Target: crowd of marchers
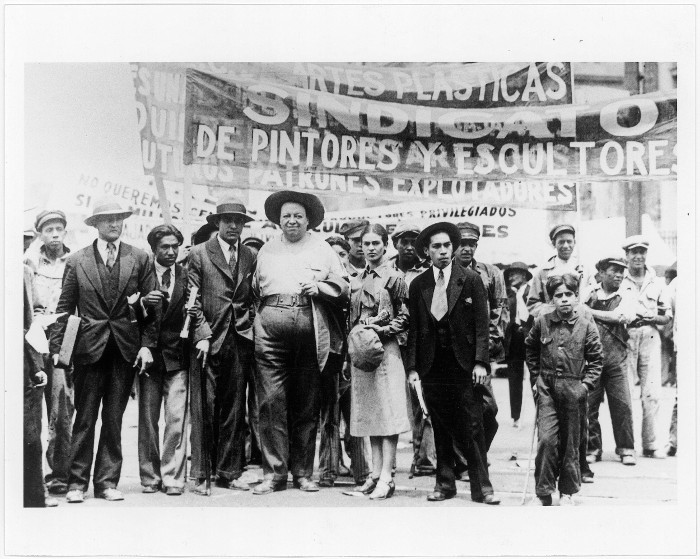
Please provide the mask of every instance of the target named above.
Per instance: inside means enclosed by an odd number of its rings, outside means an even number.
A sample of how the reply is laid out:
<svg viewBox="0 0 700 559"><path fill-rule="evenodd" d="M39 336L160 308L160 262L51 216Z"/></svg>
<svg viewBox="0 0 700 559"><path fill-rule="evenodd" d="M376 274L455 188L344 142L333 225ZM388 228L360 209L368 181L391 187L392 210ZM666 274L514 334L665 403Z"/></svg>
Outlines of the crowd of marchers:
<svg viewBox="0 0 700 559"><path fill-rule="evenodd" d="M518 261L502 270L475 258L482 230L472 223L435 222L425 227L401 221L390 236L382 225L365 221L345 221L339 235L325 239L311 231L322 223L325 209L318 197L303 191L277 191L265 200L265 217L280 228L281 235L266 243L252 237L241 239L245 224L253 220L241 200L223 198L189 245L174 225L160 224L148 233L151 255L122 241L123 223L133 212L110 199L97 203L84 223L96 229L97 239L74 253L64 244L68 223L62 210L42 211L36 218L34 231L25 234L24 308L24 506L56 506L60 495L69 503L84 502L91 480L94 497L113 502L125 498L118 488L122 465L122 418L130 397L138 397L138 461L142 492L178 496L187 490L206 497L216 487L265 495L292 487L309 493L333 486L340 475L353 475L356 487L343 493L350 497L386 500L394 494L398 435L411 431L413 458L409 476L435 476L435 488L426 498L435 502L456 497L458 481L468 482L472 501L496 506L501 502L490 480L488 452L499 427L491 378L497 364L507 363L511 425L518 430L526 378L536 405L537 447L535 465L535 503L573 505L582 483L591 483L604 449L598 412L607 395L616 454L624 466L635 466L638 456L655 459L676 455L677 400L668 435L658 416L661 385L675 382L675 266L666 271L666 281L646 264L649 240L636 234L601 256L593 271L576 259L576 230L569 224L556 225L548 234L556 254L539 268ZM632 394L640 390L642 407L641 445L634 438ZM241 474L250 464L261 465L263 477L252 483ZM32 323L38 321L48 340L48 353L42 352ZM99 411L101 424L96 454L93 447ZM42 434L42 409L46 405L48 433ZM43 476L44 436L49 472ZM319 434L319 464L313 471ZM397 254L388 258L389 242ZM158 432L162 412L165 432Z"/></svg>

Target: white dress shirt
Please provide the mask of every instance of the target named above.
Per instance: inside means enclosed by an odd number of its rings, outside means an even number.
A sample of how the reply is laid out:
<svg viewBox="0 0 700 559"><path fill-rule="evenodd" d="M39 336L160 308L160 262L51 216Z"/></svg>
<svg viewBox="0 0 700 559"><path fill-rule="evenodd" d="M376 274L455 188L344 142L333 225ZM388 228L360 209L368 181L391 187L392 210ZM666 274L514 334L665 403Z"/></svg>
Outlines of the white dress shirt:
<svg viewBox="0 0 700 559"><path fill-rule="evenodd" d="M434 278L437 284L438 275L440 271L442 271L444 276L445 288L449 283L451 275L452 265L453 265L451 261L446 267L441 270L438 268L434 266L433 267Z"/></svg>
<svg viewBox="0 0 700 559"><path fill-rule="evenodd" d="M97 248L100 255L102 259L106 265L108 257L108 252L107 248L108 242L98 237L97 242ZM119 251L120 245L120 239L115 240L111 243L115 245L115 259L118 258Z"/></svg>
<svg viewBox="0 0 700 559"><path fill-rule="evenodd" d="M217 234L217 239L221 247L225 259L228 264L230 264L230 260L232 253L235 259L237 259L237 242L235 245L231 245L225 241Z"/></svg>
<svg viewBox="0 0 700 559"><path fill-rule="evenodd" d="M155 269L159 287L162 286L162 281L164 272L168 269L170 270L170 284L167 290L170 299L173 295L175 280L175 264L167 268L161 265L155 260Z"/></svg>

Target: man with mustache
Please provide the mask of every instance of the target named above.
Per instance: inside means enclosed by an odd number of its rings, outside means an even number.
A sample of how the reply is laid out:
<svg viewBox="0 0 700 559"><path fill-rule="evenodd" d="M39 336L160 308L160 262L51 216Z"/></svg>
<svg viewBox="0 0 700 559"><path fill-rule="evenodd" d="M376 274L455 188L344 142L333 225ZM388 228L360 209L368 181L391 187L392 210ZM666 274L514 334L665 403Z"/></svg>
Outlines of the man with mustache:
<svg viewBox="0 0 700 559"><path fill-rule="evenodd" d="M151 350L157 346L158 321L154 320L140 328L127 299L139 293L144 295L156 288L153 269L145 252L122 241L124 220L132 215L132 211L121 206L119 202L103 201L95 204L92 215L84 221L97 229L98 237L92 244L69 256L66 263L61 294L55 312L64 314L57 322L51 334L50 351L57 366L68 317L77 310L81 320L73 357L76 413L71 442L71 464L66 498L69 503L83 503L89 482L93 458L95 426L100 408L102 424L96 459L93 482L95 497L111 501L123 501L123 494L117 489L122 465L121 433L122 419L131 391L136 370L146 370L153 362Z"/></svg>

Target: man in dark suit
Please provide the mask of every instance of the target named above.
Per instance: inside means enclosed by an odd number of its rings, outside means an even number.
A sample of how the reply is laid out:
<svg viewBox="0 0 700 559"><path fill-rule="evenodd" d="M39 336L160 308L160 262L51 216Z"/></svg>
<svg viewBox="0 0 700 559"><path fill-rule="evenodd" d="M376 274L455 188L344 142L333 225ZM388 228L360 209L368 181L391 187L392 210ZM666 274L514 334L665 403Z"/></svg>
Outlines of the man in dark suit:
<svg viewBox="0 0 700 559"><path fill-rule="evenodd" d="M185 305L187 285L187 272L181 265L176 263L180 246L184 239L179 230L171 225L161 224L151 230L147 238L154 255L153 267L158 287L141 299L146 315L145 320L159 319L158 347L154 353L154 367L139 377L139 415L138 438L139 470L144 493L155 493L161 489L167 494L173 496L181 495L185 484L187 403L188 387L188 358L186 343L180 336L185 319ZM164 432L162 458L159 447L159 423L161 402L164 407L165 428Z"/></svg>
<svg viewBox="0 0 700 559"><path fill-rule="evenodd" d="M406 368L409 382L421 381L424 397L433 425L437 457L436 489L428 496L428 501L442 501L456 496L455 448L468 459L471 497L474 501L494 505L500 502L494 495L488 472L482 414L482 403L474 388L485 382L489 365L489 318L486 294L482 281L476 272L453 264L452 256L460 241L460 231L453 223L439 222L426 227L416 239L416 250L430 257L432 267L412 281L409 290L409 302L410 324Z"/></svg>
<svg viewBox="0 0 700 559"><path fill-rule="evenodd" d="M95 426L99 410L102 404L102 425L96 459L93 483L96 497L112 501L123 500L123 495L117 490L122 464L121 437L122 417L128 401L135 374L134 366L144 370L153 362L150 348L157 346L157 320L140 329L127 299L153 290L155 286L153 270L146 252L120 241L124 219L133 214L116 202L105 201L96 204L90 217L84 221L98 230L98 240L67 258L62 287L56 313L67 313L59 319L51 335L50 351L56 364L63 339L68 315L78 311L81 321L73 356L76 414L71 443L71 463L67 501L73 503L83 502L89 482L93 453Z"/></svg>
<svg viewBox="0 0 700 559"><path fill-rule="evenodd" d="M195 364L192 368L191 388L192 438L192 474L197 480L194 493L208 495L207 475L216 474L218 486L230 489L249 490L250 486L239 479L245 466L245 437L246 373L251 371L250 362L253 353L251 280L256 264L256 258L248 247L240 243L240 236L245 223L252 220L242 202L234 198L226 198L218 203L216 213L207 217L207 221L218 228L216 236L192 248L189 258L189 289L196 287L198 292L193 308L194 324ZM209 472L204 460L213 465L214 471ZM206 387L202 404L202 384Z"/></svg>

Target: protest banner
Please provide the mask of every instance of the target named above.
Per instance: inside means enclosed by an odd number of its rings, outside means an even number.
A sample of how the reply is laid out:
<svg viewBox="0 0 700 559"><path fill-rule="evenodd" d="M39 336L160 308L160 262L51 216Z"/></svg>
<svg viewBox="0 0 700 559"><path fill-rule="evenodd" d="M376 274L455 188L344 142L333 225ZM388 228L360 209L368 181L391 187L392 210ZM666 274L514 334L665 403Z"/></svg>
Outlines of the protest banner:
<svg viewBox="0 0 700 559"><path fill-rule="evenodd" d="M218 76L188 69L184 164L193 164L208 177L208 184L265 190L296 188L396 201L416 200L473 203L474 194L485 190L528 191L536 187L515 187L519 182L547 184L547 188L558 189L557 182L675 179L676 105L675 95L649 94L591 106L561 105L494 106L487 108L458 108L385 101L287 85L289 80L274 81L281 73ZM543 207L537 195L500 200L504 203L524 207Z"/></svg>

